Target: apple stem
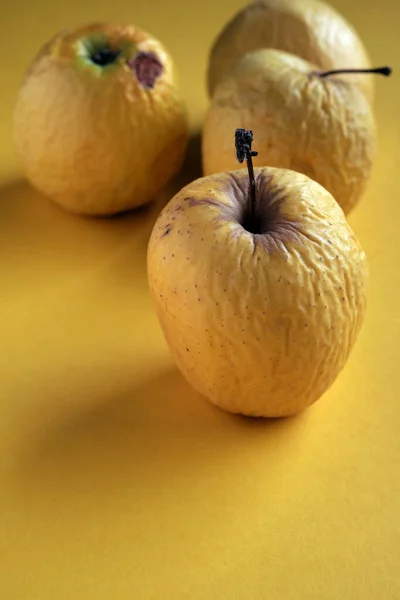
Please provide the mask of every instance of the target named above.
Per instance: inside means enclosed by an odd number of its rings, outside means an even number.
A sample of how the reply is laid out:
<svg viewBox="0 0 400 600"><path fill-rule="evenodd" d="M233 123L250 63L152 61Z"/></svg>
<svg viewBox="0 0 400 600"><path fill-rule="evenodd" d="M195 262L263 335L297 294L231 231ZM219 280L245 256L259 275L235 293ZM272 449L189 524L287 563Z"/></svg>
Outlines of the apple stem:
<svg viewBox="0 0 400 600"><path fill-rule="evenodd" d="M250 205L251 220L255 221L256 205L256 188L252 158L253 157L258 155L258 152L252 151L251 147L253 140L253 135L252 130L248 130L241 128L237 128L235 131L235 144L237 160L241 163L246 160L248 170L250 186Z"/></svg>
<svg viewBox="0 0 400 600"><path fill-rule="evenodd" d="M383 75L387 77L391 75L392 71L392 68L388 66L375 68L365 69L340 69L320 72L318 71L313 72L309 75L313 76L317 76L321 78L329 77L330 75L345 74L351 73L370 74L379 74Z"/></svg>

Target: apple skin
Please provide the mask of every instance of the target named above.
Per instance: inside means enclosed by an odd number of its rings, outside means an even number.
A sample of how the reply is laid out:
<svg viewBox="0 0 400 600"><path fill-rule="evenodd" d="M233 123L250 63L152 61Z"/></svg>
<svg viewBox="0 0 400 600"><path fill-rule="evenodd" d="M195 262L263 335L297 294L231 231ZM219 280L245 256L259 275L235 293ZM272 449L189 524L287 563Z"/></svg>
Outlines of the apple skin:
<svg viewBox="0 0 400 600"><path fill-rule="evenodd" d="M160 324L174 360L187 381L214 404L228 411L251 416L280 417L296 414L317 401L331 385L345 364L362 324L366 305L368 274L366 258L340 207L324 188L304 175L288 170L272 168L256 168L257 215L263 234L253 234L242 227L248 199L248 177L246 168L201 178L183 188L162 211L153 229L148 248L148 281Z"/></svg>
<svg viewBox="0 0 400 600"><path fill-rule="evenodd" d="M371 107L364 95L345 75L323 78L310 76L318 67L292 54L275 50L267 49L250 53L240 59L216 89L204 120L202 136L202 158L204 175L235 169L236 158L232 148L232 132L238 127L254 130L258 156L253 160L256 166L271 166L299 171L314 179L329 191L347 214L358 204L364 193L371 174L376 153L376 124Z"/></svg>
<svg viewBox="0 0 400 600"><path fill-rule="evenodd" d="M32 185L67 210L84 215L104 216L135 208L151 201L178 172L183 164L189 133L187 111L177 91L175 69L171 56L160 42L138 27L106 23L94 23L69 31L62 31L43 46L28 68L19 91L14 112L14 134L24 173ZM89 57L101 51L114 51L118 54L114 62L102 66L93 62Z"/></svg>
<svg viewBox="0 0 400 600"><path fill-rule="evenodd" d="M214 43L210 54L207 77L209 94L212 96L217 85L238 59L250 52L264 48L273 48L291 53L317 65L320 70L328 70L344 68L371 68L370 59L362 41L352 25L329 4L316 0L257 0L249 3L235 15L220 33ZM374 81L372 76L356 74L348 76L363 92L372 104L374 96Z"/></svg>

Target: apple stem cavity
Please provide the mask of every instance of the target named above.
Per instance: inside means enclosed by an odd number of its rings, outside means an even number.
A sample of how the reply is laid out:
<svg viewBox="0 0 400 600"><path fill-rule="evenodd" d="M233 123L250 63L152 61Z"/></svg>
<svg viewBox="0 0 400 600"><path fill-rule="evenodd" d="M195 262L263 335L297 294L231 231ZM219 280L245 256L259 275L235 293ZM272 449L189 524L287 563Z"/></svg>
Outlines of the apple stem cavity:
<svg viewBox="0 0 400 600"><path fill-rule="evenodd" d="M249 228L254 229L256 222L256 187L252 157L258 156L258 152L252 150L251 147L253 140L253 134L252 130L247 130L243 128L237 128L235 131L235 140L236 156L239 163L243 163L246 160L248 170L250 187L250 206L248 222Z"/></svg>
<svg viewBox="0 0 400 600"><path fill-rule="evenodd" d="M366 69L356 69L358 68L350 69L352 68L344 69L339 69L321 72L317 71L310 73L310 76L315 76L320 78L324 78L328 77L332 75L345 74L379 74L387 77L392 74L392 68L388 66L383 66L385 67L381 67Z"/></svg>
<svg viewBox="0 0 400 600"><path fill-rule="evenodd" d="M90 60L95 64L102 67L107 66L116 62L119 57L121 53L121 49L114 50L106 47L98 50L90 54Z"/></svg>

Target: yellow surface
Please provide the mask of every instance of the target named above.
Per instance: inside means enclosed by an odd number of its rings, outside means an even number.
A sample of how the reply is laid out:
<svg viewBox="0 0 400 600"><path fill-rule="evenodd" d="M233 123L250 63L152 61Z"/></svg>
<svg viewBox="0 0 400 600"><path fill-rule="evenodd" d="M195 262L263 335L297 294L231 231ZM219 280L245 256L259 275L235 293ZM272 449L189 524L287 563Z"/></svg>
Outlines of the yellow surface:
<svg viewBox="0 0 400 600"><path fill-rule="evenodd" d="M39 45L59 28L94 19L134 20L161 38L176 56L195 131L206 106L204 83L206 52L216 32L241 2L204 0L200 5L182 0L144 3L98 0L74 1L61 5L43 0L15 0L2 12L0 46L1 54L0 147L1 186L0 201L0 597L5 600L209 600L387 600L400 598L400 477L399 263L400 175L398 4L384 0L365 10L361 0L336 4L360 31L376 65L391 63L396 70L391 80L377 79L376 111L380 134L380 152L367 195L349 220L369 255L371 274L370 304L365 325L348 365L324 399L299 417L273 423L239 419L210 406L191 390L173 366L149 300L145 267L146 243L158 209L174 190L198 172L198 151L194 141L185 175L161 197L154 208L113 220L89 221L63 213L22 182L12 143L10 114L21 73Z"/></svg>

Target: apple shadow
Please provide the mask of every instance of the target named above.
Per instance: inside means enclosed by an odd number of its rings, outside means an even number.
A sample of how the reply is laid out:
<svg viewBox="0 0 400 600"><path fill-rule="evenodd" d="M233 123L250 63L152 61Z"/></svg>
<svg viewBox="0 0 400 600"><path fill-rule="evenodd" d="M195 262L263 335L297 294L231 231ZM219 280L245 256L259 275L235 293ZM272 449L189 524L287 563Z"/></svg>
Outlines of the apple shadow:
<svg viewBox="0 0 400 600"><path fill-rule="evenodd" d="M173 484L178 486L191 479L206 476L210 468L224 470L237 467L242 461L244 469L251 448L268 465L266 458L277 457L290 436L300 437L308 420L306 415L282 419L269 419L248 418L228 413L214 406L194 391L175 368L170 368L117 398L106 398L90 407L84 405L65 418L58 415L39 431L34 440L21 445L17 463L17 478L22 493L28 492L29 498L58 495L76 495L99 494L103 497L110 492L123 494L125 489L134 487L139 495L147 492L150 486L153 491Z"/></svg>
<svg viewBox="0 0 400 600"><path fill-rule="evenodd" d="M160 212L177 191L201 174L200 133L194 133L190 139L184 163L178 176L148 205L110 217L92 218L72 214L64 210L38 191L23 179L12 182L0 188L0 284L3 289L9 289L11 294L27 294L34 289L49 285L49 281L65 283L79 279L83 280L105 271L112 273L116 282L119 272L119 282L123 282L125 277L146 279L146 254L148 241L155 222ZM20 281L31 278L29 285L20 286L11 276L17 269L21 274Z"/></svg>
<svg viewBox="0 0 400 600"><path fill-rule="evenodd" d="M16 443L13 479L22 497L36 498L39 503L45 498L76 496L78 500L89 495L105 497L112 492L123 496L127 488L134 488L142 496L151 491L149 502L157 502L156 490L174 483L179 486L216 468L223 470L242 462L245 469L249 447L274 458L290 436L300 436L308 417L269 420L248 418L232 415L215 407L194 392L175 368L160 370L171 363L163 359L160 366L134 378L137 383L132 387L132 357L129 348L116 349L111 355L102 351L101 326L98 356L94 357L92 348L87 349L87 359L79 362L73 353L63 358L63 364L50 366L53 376L52 397L34 398L24 406L24 422L28 430ZM70 321L63 319L63 310L71 311L85 297L86 285L90 277L107 276L102 282L101 319L110 318L115 306L124 310L142 296L136 289L146 285L146 247L153 224L162 207L178 189L200 175L200 134L192 136L182 171L152 205L108 219L90 219L68 214L21 181L0 190L0 219L3 223L0 238L0 260L7 260L12 255L13 269L20 268L22 277L9 279L11 301L32 291L32 286L52 286L57 278L64 283L73 281L80 287L64 308L55 307L50 319L43 321L42 331L57 318L58 328L49 341L59 347ZM79 388L65 386L65 366L80 370ZM97 321L91 320L90 306L84 306L89 326L96 327ZM120 294L121 304L110 301L106 289L113 295ZM135 315L142 320L150 317L147 308ZM82 358L81 344L78 338L76 356ZM97 378L96 369L102 369L102 377ZM25 279L34 272L27 287ZM42 277L43 263L47 269Z"/></svg>
<svg viewBox="0 0 400 600"><path fill-rule="evenodd" d="M9 219L20 215L24 209L26 216L47 219L51 216L68 219L72 221L87 221L92 223L101 222L113 222L123 220L134 215L139 217L148 212L153 208L160 209L165 204L185 185L202 176L201 151L201 131L194 131L190 136L184 160L181 169L172 181L167 184L163 190L147 205L130 210L121 212L114 215L101 217L76 215L63 209L53 202L49 198L32 187L23 176L4 183L0 182L0 214L2 219Z"/></svg>

